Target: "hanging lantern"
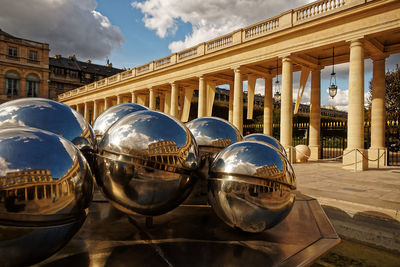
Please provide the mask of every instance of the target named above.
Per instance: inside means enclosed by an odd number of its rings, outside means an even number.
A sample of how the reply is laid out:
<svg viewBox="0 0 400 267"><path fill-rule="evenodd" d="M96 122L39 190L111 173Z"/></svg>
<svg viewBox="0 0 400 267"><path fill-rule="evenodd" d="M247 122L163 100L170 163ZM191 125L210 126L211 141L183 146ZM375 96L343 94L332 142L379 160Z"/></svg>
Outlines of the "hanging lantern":
<svg viewBox="0 0 400 267"><path fill-rule="evenodd" d="M277 64L276 79L273 87L274 95L274 99L276 102L280 102L281 99L280 86L278 71L278 58L277 60Z"/></svg>
<svg viewBox="0 0 400 267"><path fill-rule="evenodd" d="M330 85L328 89L329 90L329 94L332 98L332 99L336 96L337 92L336 77L336 73L334 71L334 46L333 48L332 65L332 70L330 82Z"/></svg>

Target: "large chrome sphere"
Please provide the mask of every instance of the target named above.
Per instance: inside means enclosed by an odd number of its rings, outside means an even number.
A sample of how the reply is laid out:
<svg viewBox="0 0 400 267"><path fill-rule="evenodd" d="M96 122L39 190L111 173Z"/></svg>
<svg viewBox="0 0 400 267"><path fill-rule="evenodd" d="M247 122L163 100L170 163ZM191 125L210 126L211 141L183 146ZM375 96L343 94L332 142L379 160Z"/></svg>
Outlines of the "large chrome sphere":
<svg viewBox="0 0 400 267"><path fill-rule="evenodd" d="M117 121L126 115L137 111L144 110L148 110L148 108L139 104L131 103L123 103L111 107L100 114L93 124L93 128L98 144L102 137L107 130L112 125Z"/></svg>
<svg viewBox="0 0 400 267"><path fill-rule="evenodd" d="M260 232L272 227L284 219L290 211L294 203L295 197L293 190L295 187L295 178L288 170L287 161L281 152L270 146L261 142L249 141L243 141L231 145L220 152L212 163L208 182L209 186L208 196L211 204L218 217L231 227L239 228L244 231L249 232Z"/></svg>
<svg viewBox="0 0 400 267"><path fill-rule="evenodd" d="M78 112L64 104L52 100L39 98L25 98L7 102L0 105L0 128L15 126L28 126L48 131L61 136L75 144L84 154L89 159L94 148L95 141L93 131L91 127Z"/></svg>
<svg viewBox="0 0 400 267"><path fill-rule="evenodd" d="M149 110L144 110L127 115L112 125L104 135L98 147L96 175L97 183L106 197L116 207L122 211L129 214L139 213L145 215L159 215L167 212L178 206L189 194L195 181L193 173L197 168L199 163L198 150L195 140L189 130L179 121L163 113Z"/></svg>
<svg viewBox="0 0 400 267"><path fill-rule="evenodd" d="M275 138L271 136L264 134L259 133L255 133L255 134L246 135L243 140L248 141L258 141L263 142L269 144L273 146L277 149L287 157L286 151L280 142Z"/></svg>
<svg viewBox="0 0 400 267"><path fill-rule="evenodd" d="M310 148L306 145L300 145L302 144L295 146L296 156L296 162L307 162L311 154L311 152Z"/></svg>
<svg viewBox="0 0 400 267"><path fill-rule="evenodd" d="M53 133L29 127L13 127L0 129L0 266L12 266L29 265L42 260L54 253L65 245L79 229L86 217L88 207L91 201L93 192L93 179L86 160L79 150L69 141Z"/></svg>
<svg viewBox="0 0 400 267"><path fill-rule="evenodd" d="M202 117L193 120L185 124L192 133L198 145L200 153L201 159L201 165L199 169L199 172L203 178L207 178L210 161L212 161L217 153L226 147L243 139L241 134L238 129L227 121L223 119L215 117Z"/></svg>

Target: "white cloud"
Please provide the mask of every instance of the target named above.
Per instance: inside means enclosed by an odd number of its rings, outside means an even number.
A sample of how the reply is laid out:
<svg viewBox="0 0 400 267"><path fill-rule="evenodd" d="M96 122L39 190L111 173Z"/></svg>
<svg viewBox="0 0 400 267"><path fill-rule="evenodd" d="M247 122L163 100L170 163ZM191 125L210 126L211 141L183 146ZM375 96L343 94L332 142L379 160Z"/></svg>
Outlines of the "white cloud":
<svg viewBox="0 0 400 267"><path fill-rule="evenodd" d="M338 88L337 93L337 95L332 99L333 98L329 98L328 103L328 105L336 107L337 109L347 111L348 109L348 90L343 90ZM327 88L327 92L329 95L329 91Z"/></svg>
<svg viewBox="0 0 400 267"><path fill-rule="evenodd" d="M14 36L42 42L49 43L52 55L57 54L61 54L67 56L75 54L79 59L105 59L115 49L121 46L124 41L124 38L119 28L111 24L108 18L95 10L97 4L96 0L3 0L1 4L0 13L0 23L2 30Z"/></svg>
<svg viewBox="0 0 400 267"><path fill-rule="evenodd" d="M228 33L240 28L277 15L282 12L305 4L312 1L308 0L289 0L275 1L253 0L241 1L219 0L186 1L176 0L147 0L143 2L132 2L132 6L141 10L144 15L143 21L148 29L155 30L158 36L162 38L177 32L179 20L192 25L192 32L185 36L185 39L170 43L169 47L172 52L179 51L197 44Z"/></svg>

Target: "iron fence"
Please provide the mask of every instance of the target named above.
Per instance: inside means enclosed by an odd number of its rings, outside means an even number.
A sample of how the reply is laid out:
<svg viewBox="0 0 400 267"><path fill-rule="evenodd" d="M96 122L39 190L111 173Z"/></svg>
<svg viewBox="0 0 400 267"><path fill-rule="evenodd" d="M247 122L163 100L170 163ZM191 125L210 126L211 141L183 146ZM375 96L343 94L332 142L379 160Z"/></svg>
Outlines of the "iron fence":
<svg viewBox="0 0 400 267"><path fill-rule="evenodd" d="M343 155L343 151L347 146L347 121L337 121L335 122L321 122L320 129L321 159L334 159ZM387 155L387 164L393 166L400 166L400 128L399 121L388 121L386 127L386 139ZM300 144L309 145L309 123L295 123L293 126L293 137L292 141L293 147ZM364 124L364 148L367 149L370 147L371 133L370 121L366 121ZM263 124L253 124L251 125L244 125L244 131L247 133L263 133ZM273 124L273 136L279 140L280 124Z"/></svg>

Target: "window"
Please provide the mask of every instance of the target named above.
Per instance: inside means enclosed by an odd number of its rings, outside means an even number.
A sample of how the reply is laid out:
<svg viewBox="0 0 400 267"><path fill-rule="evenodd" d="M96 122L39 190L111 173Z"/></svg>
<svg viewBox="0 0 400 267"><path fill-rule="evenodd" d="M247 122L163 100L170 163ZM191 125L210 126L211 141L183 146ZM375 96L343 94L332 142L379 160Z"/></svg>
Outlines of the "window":
<svg viewBox="0 0 400 267"><path fill-rule="evenodd" d="M30 50L29 53L29 58L30 60L34 60L37 61L38 59L38 55L37 51L34 51Z"/></svg>
<svg viewBox="0 0 400 267"><path fill-rule="evenodd" d="M15 71L8 71L5 76L5 87L6 91L5 93L9 96L16 96L18 95L19 87L19 83L20 79L19 74Z"/></svg>
<svg viewBox="0 0 400 267"><path fill-rule="evenodd" d="M17 57L18 55L17 51L17 47L8 47L8 55L13 57Z"/></svg>
<svg viewBox="0 0 400 267"><path fill-rule="evenodd" d="M73 78L78 78L78 72L74 71L70 71L70 77Z"/></svg>
<svg viewBox="0 0 400 267"><path fill-rule="evenodd" d="M57 83L57 89L64 89L64 84L62 83Z"/></svg>
<svg viewBox="0 0 400 267"><path fill-rule="evenodd" d="M26 78L26 92L28 97L38 97L39 95L40 84L40 80L38 76L35 74L28 74Z"/></svg>

